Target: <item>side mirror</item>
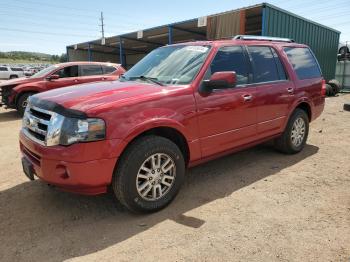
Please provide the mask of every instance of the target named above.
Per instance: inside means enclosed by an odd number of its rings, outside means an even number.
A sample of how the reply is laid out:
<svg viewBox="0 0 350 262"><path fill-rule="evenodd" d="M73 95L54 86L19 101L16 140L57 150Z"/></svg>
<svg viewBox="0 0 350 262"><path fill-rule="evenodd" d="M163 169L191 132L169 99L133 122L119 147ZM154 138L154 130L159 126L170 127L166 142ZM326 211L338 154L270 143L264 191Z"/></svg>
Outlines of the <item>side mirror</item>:
<svg viewBox="0 0 350 262"><path fill-rule="evenodd" d="M210 92L214 89L221 89L232 88L236 86L236 72L232 71L223 71L221 72L216 72L211 76L209 80L204 80L203 85L205 90L202 91Z"/></svg>
<svg viewBox="0 0 350 262"><path fill-rule="evenodd" d="M48 76L46 79L50 81L53 80L61 78L60 77L60 76L56 74L51 74L53 75Z"/></svg>

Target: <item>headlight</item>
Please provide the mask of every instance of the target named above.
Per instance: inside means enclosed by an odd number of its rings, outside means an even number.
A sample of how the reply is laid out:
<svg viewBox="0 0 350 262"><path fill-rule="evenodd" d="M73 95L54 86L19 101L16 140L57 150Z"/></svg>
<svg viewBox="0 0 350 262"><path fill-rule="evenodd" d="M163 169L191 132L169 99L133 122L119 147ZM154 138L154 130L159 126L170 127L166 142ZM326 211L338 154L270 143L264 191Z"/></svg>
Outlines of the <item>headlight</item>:
<svg viewBox="0 0 350 262"><path fill-rule="evenodd" d="M105 122L101 119L93 118L83 119L69 118L65 118L63 122L60 134L59 144L64 145L69 145L78 142L85 142L96 141L105 139Z"/></svg>

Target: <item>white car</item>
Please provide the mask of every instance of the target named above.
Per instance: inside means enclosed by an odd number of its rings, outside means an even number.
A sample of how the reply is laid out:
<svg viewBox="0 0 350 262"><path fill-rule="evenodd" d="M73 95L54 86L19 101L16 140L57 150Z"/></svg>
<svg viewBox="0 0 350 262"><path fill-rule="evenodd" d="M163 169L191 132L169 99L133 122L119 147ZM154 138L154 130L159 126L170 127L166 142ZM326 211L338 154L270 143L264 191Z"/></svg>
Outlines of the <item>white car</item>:
<svg viewBox="0 0 350 262"><path fill-rule="evenodd" d="M22 68L18 67L0 66L0 79L12 79L16 78L23 77L25 76L24 71Z"/></svg>

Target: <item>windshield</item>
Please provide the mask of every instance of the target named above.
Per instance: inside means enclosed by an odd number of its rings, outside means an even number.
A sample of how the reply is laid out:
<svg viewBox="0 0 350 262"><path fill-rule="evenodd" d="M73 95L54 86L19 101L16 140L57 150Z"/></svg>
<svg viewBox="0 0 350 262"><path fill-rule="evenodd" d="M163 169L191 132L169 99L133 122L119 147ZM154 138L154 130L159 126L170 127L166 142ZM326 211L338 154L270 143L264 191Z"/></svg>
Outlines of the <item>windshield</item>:
<svg viewBox="0 0 350 262"><path fill-rule="evenodd" d="M42 77L54 70L57 69L58 66L57 65L53 65L51 66L46 68L38 72L31 76L31 78L35 78Z"/></svg>
<svg viewBox="0 0 350 262"><path fill-rule="evenodd" d="M210 49L210 46L191 45L193 46L185 45L179 45L175 46L168 46L159 48L153 51L146 56L126 73L122 76L121 81L126 81L138 79L144 80L151 79L164 85L169 84L182 85L191 83L204 62Z"/></svg>

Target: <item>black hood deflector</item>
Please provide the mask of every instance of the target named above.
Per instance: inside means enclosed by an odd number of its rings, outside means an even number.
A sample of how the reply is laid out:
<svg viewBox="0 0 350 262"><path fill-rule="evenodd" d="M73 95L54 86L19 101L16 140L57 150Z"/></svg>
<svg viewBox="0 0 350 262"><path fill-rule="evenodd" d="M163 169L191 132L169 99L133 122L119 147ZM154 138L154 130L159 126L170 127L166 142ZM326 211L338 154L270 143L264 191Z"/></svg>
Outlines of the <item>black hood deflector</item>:
<svg viewBox="0 0 350 262"><path fill-rule="evenodd" d="M86 113L83 112L78 110L70 109L66 108L59 104L48 100L41 99L37 97L34 95L29 98L29 102L30 104L39 108L54 112L55 112L66 117L82 119L86 119L87 117Z"/></svg>

